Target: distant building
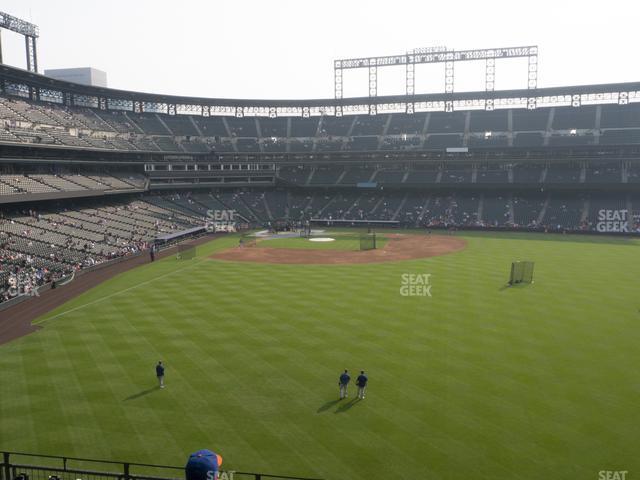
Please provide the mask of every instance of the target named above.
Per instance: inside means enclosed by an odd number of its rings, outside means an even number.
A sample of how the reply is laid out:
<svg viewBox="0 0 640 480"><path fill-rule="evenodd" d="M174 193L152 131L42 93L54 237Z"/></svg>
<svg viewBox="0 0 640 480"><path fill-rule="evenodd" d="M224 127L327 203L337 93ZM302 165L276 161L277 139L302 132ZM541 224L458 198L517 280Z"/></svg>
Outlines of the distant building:
<svg viewBox="0 0 640 480"><path fill-rule="evenodd" d="M45 70L43 75L56 79L81 84L103 87L107 87L107 76L106 72L89 67L85 67L81 68L73 68L53 69Z"/></svg>

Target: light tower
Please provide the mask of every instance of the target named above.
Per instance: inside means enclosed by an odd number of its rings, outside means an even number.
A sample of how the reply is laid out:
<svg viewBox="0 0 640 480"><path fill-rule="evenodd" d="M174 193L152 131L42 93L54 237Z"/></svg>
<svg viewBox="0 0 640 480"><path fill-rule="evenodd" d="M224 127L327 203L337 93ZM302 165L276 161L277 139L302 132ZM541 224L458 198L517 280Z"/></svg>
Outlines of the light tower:
<svg viewBox="0 0 640 480"><path fill-rule="evenodd" d="M38 72L37 63L37 47L36 40L39 36L39 31L38 26L2 12L0 12L0 33L2 28L21 34L25 37L25 42L27 66L27 70L37 73ZM0 40L0 64L3 63L2 54L2 49L1 38Z"/></svg>

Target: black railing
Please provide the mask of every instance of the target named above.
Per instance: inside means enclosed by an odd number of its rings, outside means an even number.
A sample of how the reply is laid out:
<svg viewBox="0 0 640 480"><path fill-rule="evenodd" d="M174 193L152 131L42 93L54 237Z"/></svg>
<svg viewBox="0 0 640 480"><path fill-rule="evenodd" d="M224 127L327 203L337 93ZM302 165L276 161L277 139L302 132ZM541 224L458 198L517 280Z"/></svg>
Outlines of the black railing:
<svg viewBox="0 0 640 480"><path fill-rule="evenodd" d="M29 453L0 451L1 458L0 469L0 480L180 480L184 479L184 467L105 460L101 460L73 457L35 454ZM219 480L255 480L270 479L293 480L321 480L312 478L269 474L263 473L222 470L219 475Z"/></svg>

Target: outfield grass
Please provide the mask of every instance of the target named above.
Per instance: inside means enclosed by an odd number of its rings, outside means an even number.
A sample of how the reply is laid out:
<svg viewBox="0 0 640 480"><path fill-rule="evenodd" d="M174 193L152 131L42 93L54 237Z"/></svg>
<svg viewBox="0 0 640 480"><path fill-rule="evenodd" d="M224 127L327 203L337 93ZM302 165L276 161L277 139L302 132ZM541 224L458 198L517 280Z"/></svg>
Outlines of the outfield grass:
<svg viewBox="0 0 640 480"><path fill-rule="evenodd" d="M259 247L275 248L296 249L338 250L345 251L360 251L360 240L353 235L346 235L341 232L328 232L320 236L331 238L335 240L330 242L317 242L311 241L307 238L297 237L285 238L265 239L258 242ZM383 248L387 241L384 235L376 235L376 244L377 248Z"/></svg>
<svg viewBox="0 0 640 480"><path fill-rule="evenodd" d="M365 265L267 265L214 261L205 257L215 250L237 245L237 238L229 237L198 248L198 258L186 262L168 258L118 276L37 321L45 329L0 348L0 448L11 450L183 465L189 452L208 447L224 455L226 468L337 479L596 479L600 470L640 471L638 445L640 417L640 299L638 283L640 248L632 243L614 244L548 240L555 237L506 235L499 238L470 234L466 251L424 260ZM365 402L337 402L337 377L343 368L368 371L371 385ZM431 273L432 297L404 297L399 294L402 273ZM528 259L536 261L534 285L505 289L511 260ZM155 389L154 364L161 359L167 363L166 390Z"/></svg>

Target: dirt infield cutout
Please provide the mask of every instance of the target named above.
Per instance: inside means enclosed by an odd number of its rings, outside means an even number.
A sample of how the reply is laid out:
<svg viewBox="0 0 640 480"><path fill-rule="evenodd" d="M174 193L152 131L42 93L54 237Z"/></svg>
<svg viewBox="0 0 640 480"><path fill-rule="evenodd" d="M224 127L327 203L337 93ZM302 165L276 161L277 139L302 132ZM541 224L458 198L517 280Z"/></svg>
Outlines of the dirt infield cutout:
<svg viewBox="0 0 640 480"><path fill-rule="evenodd" d="M464 249L467 242L463 239L452 236L438 235L390 234L385 236L388 240L385 246L379 249L364 251L323 250L309 249L295 249L264 247L257 246L251 247L235 247L218 252L208 257L219 260L279 264L355 264L376 263L409 260L431 257L456 252Z"/></svg>

